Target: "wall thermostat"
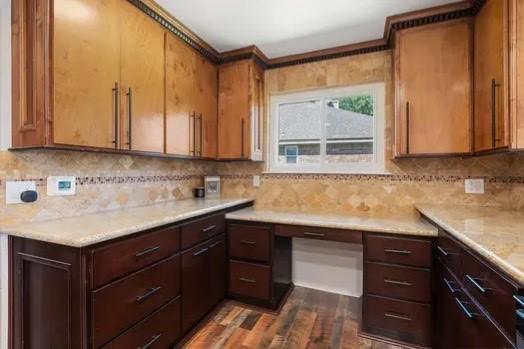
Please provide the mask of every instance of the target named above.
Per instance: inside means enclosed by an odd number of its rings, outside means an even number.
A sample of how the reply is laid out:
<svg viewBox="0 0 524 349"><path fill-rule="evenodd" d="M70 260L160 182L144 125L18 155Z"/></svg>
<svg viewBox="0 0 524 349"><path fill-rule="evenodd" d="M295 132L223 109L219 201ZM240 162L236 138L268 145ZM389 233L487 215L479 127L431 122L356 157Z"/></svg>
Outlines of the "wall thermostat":
<svg viewBox="0 0 524 349"><path fill-rule="evenodd" d="M72 176L51 176L47 178L47 196L60 196L75 195L76 191L76 177Z"/></svg>

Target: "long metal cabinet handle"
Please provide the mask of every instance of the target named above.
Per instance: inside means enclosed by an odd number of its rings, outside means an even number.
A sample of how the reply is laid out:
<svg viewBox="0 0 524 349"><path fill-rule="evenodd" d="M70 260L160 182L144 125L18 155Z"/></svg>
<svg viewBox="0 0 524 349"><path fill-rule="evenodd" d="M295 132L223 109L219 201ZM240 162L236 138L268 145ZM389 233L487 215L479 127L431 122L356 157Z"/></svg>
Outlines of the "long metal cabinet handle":
<svg viewBox="0 0 524 349"><path fill-rule="evenodd" d="M455 297L455 300L457 304L464 314L468 319L472 319L474 318L476 314L469 311L461 300Z"/></svg>
<svg viewBox="0 0 524 349"><path fill-rule="evenodd" d="M408 102L406 102L406 154L410 154L410 103Z"/></svg>
<svg viewBox="0 0 524 349"><path fill-rule="evenodd" d="M388 313L384 313L384 316L389 318L406 321L410 321L413 320L409 316L401 314Z"/></svg>
<svg viewBox="0 0 524 349"><path fill-rule="evenodd" d="M202 233L206 233L215 229L216 227L217 229L217 225L211 225L205 228L202 228L201 231Z"/></svg>
<svg viewBox="0 0 524 349"><path fill-rule="evenodd" d="M136 302L140 302L150 297L159 291L162 287L160 286L149 289L145 294L136 297Z"/></svg>
<svg viewBox="0 0 524 349"><path fill-rule="evenodd" d="M194 253L193 254L194 257L196 257L205 253L210 249L207 247L205 248L204 248Z"/></svg>
<svg viewBox="0 0 524 349"><path fill-rule="evenodd" d="M466 274L466 279L472 284L482 293L486 293L487 290L489 290L488 288L484 287L479 283L477 278L474 278L468 274Z"/></svg>
<svg viewBox="0 0 524 349"><path fill-rule="evenodd" d="M245 121L243 117L241 120L241 158L244 158L244 133Z"/></svg>
<svg viewBox="0 0 524 349"><path fill-rule="evenodd" d="M199 152L199 156L202 157L203 149L203 116L201 112L199 115Z"/></svg>
<svg viewBox="0 0 524 349"><path fill-rule="evenodd" d="M240 277L239 280L243 282L250 283L256 283L256 280L252 279L244 278L245 277Z"/></svg>
<svg viewBox="0 0 524 349"><path fill-rule="evenodd" d="M196 120L195 121L196 117L195 112L192 112L189 117L190 123L190 134L192 131L192 148L190 145L190 154L193 156L197 155L196 154L195 146L196 142L195 140L196 132L195 124ZM191 124L193 125L193 129L191 131Z"/></svg>
<svg viewBox="0 0 524 349"><path fill-rule="evenodd" d="M159 340L162 334L157 334L159 335L152 336L150 341L143 346L136 348L139 349L149 349L153 344Z"/></svg>
<svg viewBox="0 0 524 349"><path fill-rule="evenodd" d="M389 249L388 249L384 249L385 254L386 253L397 254L406 255L410 255L412 252L408 250Z"/></svg>
<svg viewBox="0 0 524 349"><path fill-rule="evenodd" d="M513 298L517 301L520 306L524 307L524 296L513 295Z"/></svg>
<svg viewBox="0 0 524 349"><path fill-rule="evenodd" d="M150 248L149 248L136 253L135 256L136 258L141 257L147 255L148 255L157 251L160 249L160 246L155 246Z"/></svg>
<svg viewBox="0 0 524 349"><path fill-rule="evenodd" d="M403 281L388 279L384 279L384 283L397 285L400 286L404 286L409 287L413 284L407 281Z"/></svg>
<svg viewBox="0 0 524 349"><path fill-rule="evenodd" d="M130 151L132 147L132 92L131 88L129 88L127 93L126 94L128 105L128 142L126 142L126 146L127 144Z"/></svg>
<svg viewBox="0 0 524 349"><path fill-rule="evenodd" d="M306 232L305 232L302 234L306 236L321 237L325 237L325 234L323 233Z"/></svg>
<svg viewBox="0 0 524 349"><path fill-rule="evenodd" d="M498 139L496 138L497 134L497 124L496 119L497 115L496 108L496 89L501 85L496 82L496 79L492 79L491 84L491 91L492 95L491 98L492 106L491 104L492 114L492 147L494 148L496 147L496 143Z"/></svg>
<svg viewBox="0 0 524 349"><path fill-rule="evenodd" d="M118 148L118 125L119 103L119 87L118 82L115 82L115 84L112 90L113 94L113 101L114 105L113 109L114 125L114 138L112 142L113 143L115 148Z"/></svg>

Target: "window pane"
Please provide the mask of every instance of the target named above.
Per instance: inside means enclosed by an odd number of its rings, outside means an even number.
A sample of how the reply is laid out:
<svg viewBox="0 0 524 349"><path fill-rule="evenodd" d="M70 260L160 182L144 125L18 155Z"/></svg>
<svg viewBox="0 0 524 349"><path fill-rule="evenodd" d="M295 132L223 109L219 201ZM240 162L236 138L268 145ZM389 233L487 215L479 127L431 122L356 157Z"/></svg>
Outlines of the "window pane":
<svg viewBox="0 0 524 349"><path fill-rule="evenodd" d="M319 164L321 159L320 152L322 109L322 103L318 100L313 100L304 102L279 104L279 123L278 127L279 137L279 149L278 164Z"/></svg>
<svg viewBox="0 0 524 349"><path fill-rule="evenodd" d="M327 107L326 124L326 163L335 163L373 162L374 158L374 103L373 96L367 95L362 95L358 96L350 96L326 100Z"/></svg>

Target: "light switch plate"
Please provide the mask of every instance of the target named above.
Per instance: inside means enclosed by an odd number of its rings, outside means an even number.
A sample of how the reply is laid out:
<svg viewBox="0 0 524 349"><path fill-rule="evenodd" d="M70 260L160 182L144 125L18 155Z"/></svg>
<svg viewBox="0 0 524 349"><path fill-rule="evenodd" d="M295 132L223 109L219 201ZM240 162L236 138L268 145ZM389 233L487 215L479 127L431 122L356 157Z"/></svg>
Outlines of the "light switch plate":
<svg viewBox="0 0 524 349"><path fill-rule="evenodd" d="M36 190L36 183L33 181L6 181L6 204L17 204L22 203L20 196L22 192L29 190Z"/></svg>
<svg viewBox="0 0 524 349"><path fill-rule="evenodd" d="M260 176L256 175L254 176L253 177L253 186L256 187L260 187Z"/></svg>
<svg viewBox="0 0 524 349"><path fill-rule="evenodd" d="M466 179L465 182L465 193L468 194L484 194L484 179L480 178L482 179Z"/></svg>

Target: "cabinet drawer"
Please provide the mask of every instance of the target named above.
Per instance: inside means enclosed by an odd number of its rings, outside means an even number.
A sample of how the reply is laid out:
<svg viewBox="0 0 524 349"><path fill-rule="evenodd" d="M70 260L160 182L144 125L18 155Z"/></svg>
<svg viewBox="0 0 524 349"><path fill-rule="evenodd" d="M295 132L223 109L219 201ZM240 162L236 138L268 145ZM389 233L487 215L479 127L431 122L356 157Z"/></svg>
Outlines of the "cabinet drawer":
<svg viewBox="0 0 524 349"><path fill-rule="evenodd" d="M444 265L453 273L455 277L461 279L463 274L462 267L462 261L463 249L445 232L439 229L437 246L436 250L437 256L440 261Z"/></svg>
<svg viewBox="0 0 524 349"><path fill-rule="evenodd" d="M176 255L144 269L125 278L117 281L91 293L93 330L93 342L97 348L152 312L165 303L179 294L180 288L180 256Z"/></svg>
<svg viewBox="0 0 524 349"><path fill-rule="evenodd" d="M318 227L311 227L288 225L275 225L275 235L280 236L291 237L306 238L353 243L362 243L362 232L342 229L334 229Z"/></svg>
<svg viewBox="0 0 524 349"><path fill-rule="evenodd" d="M268 266L242 262L234 261L230 261L229 290L231 293L236 295L263 300L269 300L271 295L270 294L271 286L270 277L270 267Z"/></svg>
<svg viewBox="0 0 524 349"><path fill-rule="evenodd" d="M270 251L271 231L270 227L239 224L228 224L229 244L229 252L231 257L236 258L247 259L265 262L269 262L270 258Z"/></svg>
<svg viewBox="0 0 524 349"><path fill-rule="evenodd" d="M417 344L425 346L429 346L431 342L431 307L428 305L375 296L366 295L366 305L365 309L368 329L381 335L399 340Z"/></svg>
<svg viewBox="0 0 524 349"><path fill-rule="evenodd" d="M125 332L121 335L104 346L103 349L153 348L172 348L181 334L180 323L180 319L181 297L176 298Z"/></svg>
<svg viewBox="0 0 524 349"><path fill-rule="evenodd" d="M91 287L94 289L162 259L175 253L179 247L179 227L171 227L114 243L95 249L91 251L92 269L92 283Z"/></svg>
<svg viewBox="0 0 524 349"><path fill-rule="evenodd" d="M366 237L366 242L365 246L366 250L367 260L423 267L430 267L432 257L431 240L426 240L405 238L368 234Z"/></svg>
<svg viewBox="0 0 524 349"><path fill-rule="evenodd" d="M382 296L427 303L431 303L431 278L430 271L426 269L396 266L367 262L366 265L365 281L366 285L366 292Z"/></svg>
<svg viewBox="0 0 524 349"><path fill-rule="evenodd" d="M181 248L186 249L196 244L221 233L224 233L225 229L225 214L220 213L191 222L181 226Z"/></svg>
<svg viewBox="0 0 524 349"><path fill-rule="evenodd" d="M463 274L462 282L464 286L477 301L488 311L495 321L497 321L507 333L512 335L515 331L515 301L512 296L518 293L518 288L468 252L466 250L463 255Z"/></svg>

